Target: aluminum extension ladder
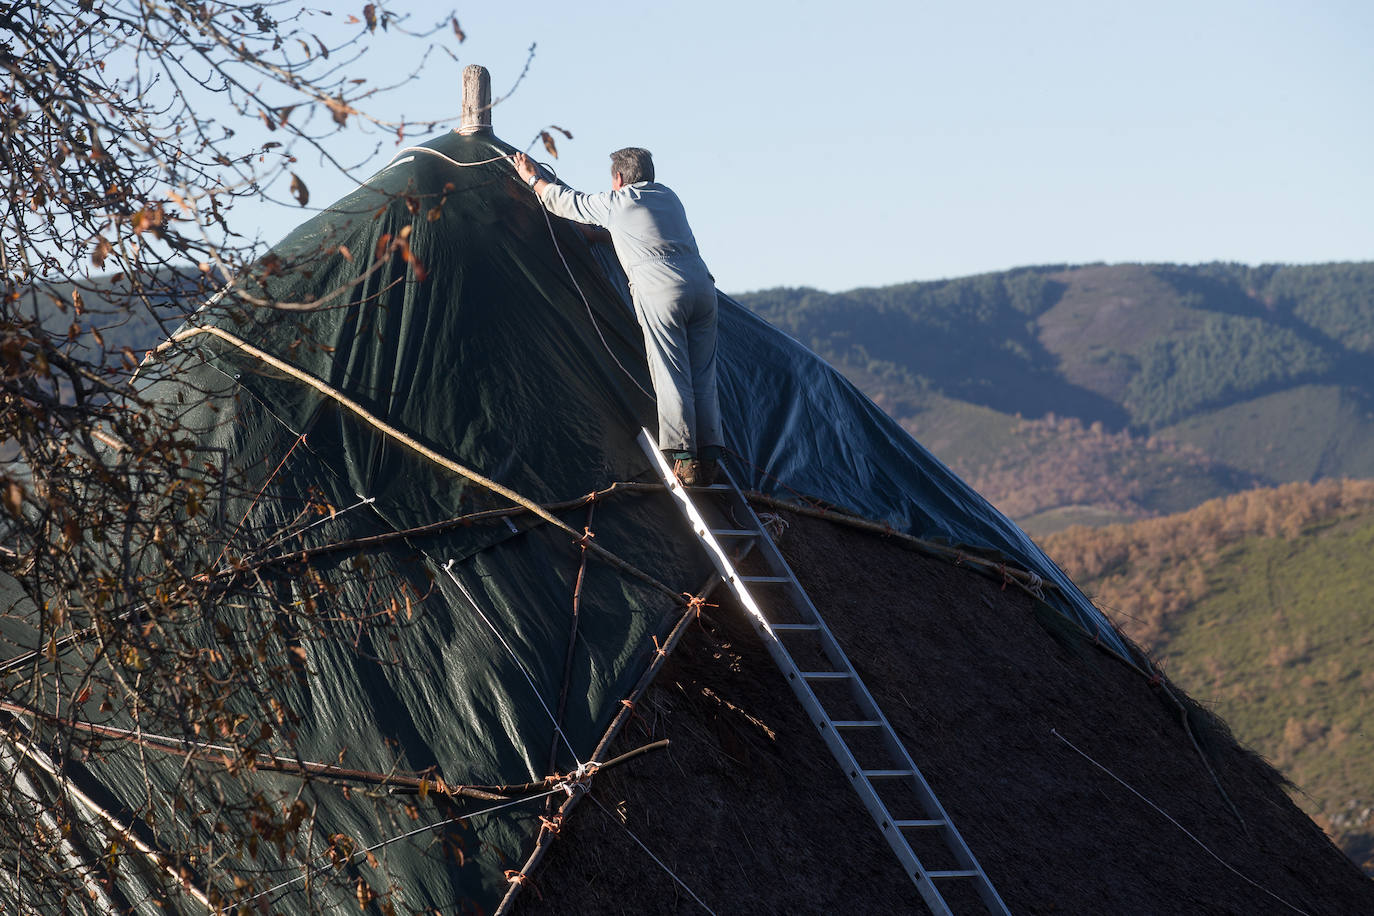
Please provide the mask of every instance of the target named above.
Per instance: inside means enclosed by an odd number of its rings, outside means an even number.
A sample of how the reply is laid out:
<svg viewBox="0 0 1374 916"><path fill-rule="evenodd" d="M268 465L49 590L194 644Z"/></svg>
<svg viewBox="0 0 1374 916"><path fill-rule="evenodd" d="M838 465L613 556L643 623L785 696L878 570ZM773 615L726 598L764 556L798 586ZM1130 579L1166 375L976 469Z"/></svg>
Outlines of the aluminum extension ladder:
<svg viewBox="0 0 1374 916"><path fill-rule="evenodd" d="M1010 915L1007 908L902 743L731 476L722 464L720 484L689 489L681 485L647 431L641 430L639 443L682 511L725 583L748 613L756 631L927 905L938 916L954 916L940 888L953 882L971 882L989 912ZM749 541L768 568L769 575L741 575L722 547L722 542ZM754 589L780 590L797 622L781 622L777 612L771 622L750 592ZM912 837L941 839L944 857L952 857L955 868L927 868L918 856ZM692 499L695 494L724 499L721 515L729 527L709 525ZM826 709L839 704L830 692L824 702L817 692L827 685L848 687L846 709L859 711L853 717L835 718ZM922 817L895 817L889 806L902 811L913 803ZM810 640L811 652L805 670L793 656L803 654L802 642ZM920 846L929 861L932 847L925 841ZM885 765L874 766L875 751ZM795 644L790 651L784 637Z"/></svg>

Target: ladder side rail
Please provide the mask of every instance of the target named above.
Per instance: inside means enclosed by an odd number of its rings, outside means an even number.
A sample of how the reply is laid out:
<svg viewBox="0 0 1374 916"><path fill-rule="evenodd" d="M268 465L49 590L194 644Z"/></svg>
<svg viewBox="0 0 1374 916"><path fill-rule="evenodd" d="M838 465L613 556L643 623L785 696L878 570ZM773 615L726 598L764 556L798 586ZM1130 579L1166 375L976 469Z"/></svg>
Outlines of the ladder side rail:
<svg viewBox="0 0 1374 916"><path fill-rule="evenodd" d="M799 582L772 538L764 536L757 548L774 572L783 572L792 579L809 612L810 622L819 625L823 634L822 644L832 644L843 660L836 666L848 671L852 678L851 687L855 700L870 718L879 721L887 748L901 766L911 771L914 791L930 818L944 821L948 826L945 833L955 859L963 868L983 873L980 865L909 752L846 655L839 643ZM757 530L767 532L761 521L727 470L722 468L731 489L738 500L731 500ZM997 897L996 905L985 900L993 911L1005 911L1005 904ZM992 891L990 882L983 878L987 888ZM837 660L827 652L833 664Z"/></svg>
<svg viewBox="0 0 1374 916"><path fill-rule="evenodd" d="M677 502L725 583L749 614L756 631L836 759L851 777L851 783L893 850L914 879L919 892L937 916L951 913L933 880L944 873L925 868L809 684L748 589L688 493L678 481L644 429L639 442ZM755 542L775 570L785 572L793 598L797 596L840 660L836 666L849 682L862 706L869 708L881 726L894 757L903 763L918 798L943 824L942 832L951 851L970 877L976 877L977 892L992 913L1010 913L909 754L844 653L757 516L728 472L723 468L732 505L743 512L759 536Z"/></svg>
<svg viewBox="0 0 1374 916"><path fill-rule="evenodd" d="M756 619L751 622L789 686L850 783L902 866L912 877L922 898L936 916L952 916L952 912L944 900L929 873L919 859L852 751L832 722L823 705L782 643L771 631L766 620ZM746 589L741 582L730 587L738 600Z"/></svg>

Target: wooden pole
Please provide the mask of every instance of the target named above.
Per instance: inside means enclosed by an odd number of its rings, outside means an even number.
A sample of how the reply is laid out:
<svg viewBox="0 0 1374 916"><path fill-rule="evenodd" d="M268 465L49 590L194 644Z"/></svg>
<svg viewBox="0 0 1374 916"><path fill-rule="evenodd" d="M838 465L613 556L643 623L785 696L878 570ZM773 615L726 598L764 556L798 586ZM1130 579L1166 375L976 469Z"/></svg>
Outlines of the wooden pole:
<svg viewBox="0 0 1374 916"><path fill-rule="evenodd" d="M470 65L465 68L463 75L463 91L461 125L458 132L465 135L491 131L491 96L490 75L485 67L478 65Z"/></svg>

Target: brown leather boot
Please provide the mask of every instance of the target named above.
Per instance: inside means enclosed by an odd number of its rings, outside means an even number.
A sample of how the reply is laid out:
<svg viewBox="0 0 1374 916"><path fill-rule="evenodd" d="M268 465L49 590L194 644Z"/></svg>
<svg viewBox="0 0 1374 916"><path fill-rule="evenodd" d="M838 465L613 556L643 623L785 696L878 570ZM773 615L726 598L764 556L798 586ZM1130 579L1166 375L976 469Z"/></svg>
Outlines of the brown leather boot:
<svg viewBox="0 0 1374 916"><path fill-rule="evenodd" d="M698 458L679 458L674 460L673 471L678 480L683 486L692 487L699 485L702 462Z"/></svg>

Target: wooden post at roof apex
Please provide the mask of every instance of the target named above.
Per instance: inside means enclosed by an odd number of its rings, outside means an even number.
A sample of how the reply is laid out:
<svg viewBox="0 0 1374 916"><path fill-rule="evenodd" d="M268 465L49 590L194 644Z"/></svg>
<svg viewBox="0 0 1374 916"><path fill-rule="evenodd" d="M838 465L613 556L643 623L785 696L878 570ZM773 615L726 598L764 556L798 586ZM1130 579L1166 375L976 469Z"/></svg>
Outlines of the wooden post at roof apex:
<svg viewBox="0 0 1374 916"><path fill-rule="evenodd" d="M489 71L481 65L470 65L465 68L463 75L463 90L461 122L458 132L464 135L491 131L491 88Z"/></svg>

